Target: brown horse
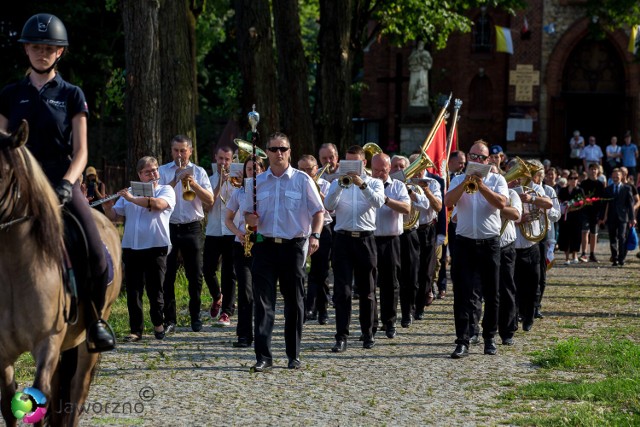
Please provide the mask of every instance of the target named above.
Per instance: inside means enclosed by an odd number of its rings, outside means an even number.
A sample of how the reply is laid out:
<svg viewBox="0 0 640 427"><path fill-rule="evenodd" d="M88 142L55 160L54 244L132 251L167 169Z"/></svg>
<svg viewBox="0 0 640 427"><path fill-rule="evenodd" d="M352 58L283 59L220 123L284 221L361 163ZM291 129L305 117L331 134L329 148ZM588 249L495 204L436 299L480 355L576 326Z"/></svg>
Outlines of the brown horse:
<svg viewBox="0 0 640 427"><path fill-rule="evenodd" d="M14 375L14 363L22 353L31 352L36 364L36 373L33 386L43 392L47 400L49 421L54 425L78 425L78 411L86 400L98 356L87 351L85 341L84 309L80 306L78 320L74 326L64 320L71 309L71 299L63 288L63 220L57 197L40 166L24 145L28 134L28 128L25 122L13 135L0 134L0 383L1 411L7 425L15 426L17 421L11 410L11 400L17 390ZM102 239L112 256L115 271L113 283L108 287L103 317L108 318L111 305L119 294L122 276L120 240L117 230L105 216L93 211ZM66 374L60 372L60 365L65 365ZM66 361L61 354L72 353Z"/></svg>

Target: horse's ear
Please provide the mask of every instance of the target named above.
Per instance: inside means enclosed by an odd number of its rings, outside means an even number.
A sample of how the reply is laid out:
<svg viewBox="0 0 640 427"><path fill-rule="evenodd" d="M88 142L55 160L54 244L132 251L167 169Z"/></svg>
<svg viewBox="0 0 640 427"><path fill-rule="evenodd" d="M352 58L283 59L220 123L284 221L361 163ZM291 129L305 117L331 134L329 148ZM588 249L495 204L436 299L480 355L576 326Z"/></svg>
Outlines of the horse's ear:
<svg viewBox="0 0 640 427"><path fill-rule="evenodd" d="M24 145L28 139L29 133L29 129L28 122L23 119L18 129L13 133L12 138L12 148L16 148L20 147Z"/></svg>

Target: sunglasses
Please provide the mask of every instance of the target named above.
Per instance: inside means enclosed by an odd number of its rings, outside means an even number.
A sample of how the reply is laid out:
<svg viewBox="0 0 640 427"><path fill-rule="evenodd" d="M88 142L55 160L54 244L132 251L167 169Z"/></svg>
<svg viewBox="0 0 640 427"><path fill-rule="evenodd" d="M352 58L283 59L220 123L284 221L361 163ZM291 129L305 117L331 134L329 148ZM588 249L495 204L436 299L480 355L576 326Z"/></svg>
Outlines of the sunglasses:
<svg viewBox="0 0 640 427"><path fill-rule="evenodd" d="M469 153L468 156L470 160L477 160L484 161L488 159L488 156L479 154L471 153Z"/></svg>
<svg viewBox="0 0 640 427"><path fill-rule="evenodd" d="M273 153L275 153L279 151L282 153L283 153L287 152L290 148L291 147L286 147L281 146L277 147L268 147L267 150Z"/></svg>

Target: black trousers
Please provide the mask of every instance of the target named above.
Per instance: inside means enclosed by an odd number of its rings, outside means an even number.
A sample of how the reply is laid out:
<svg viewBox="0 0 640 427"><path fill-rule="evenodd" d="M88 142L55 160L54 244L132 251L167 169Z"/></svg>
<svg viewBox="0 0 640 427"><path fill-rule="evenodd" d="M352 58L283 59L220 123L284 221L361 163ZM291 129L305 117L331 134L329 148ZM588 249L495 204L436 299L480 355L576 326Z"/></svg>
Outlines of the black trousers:
<svg viewBox="0 0 640 427"><path fill-rule="evenodd" d="M231 316L235 310L236 288L236 277L234 273L233 258L234 235L214 236L205 236L203 263L204 280L214 301L218 300L222 292L223 298L221 312ZM219 284L216 272L221 262L221 279Z"/></svg>
<svg viewBox="0 0 640 427"><path fill-rule="evenodd" d="M415 313L423 313L425 308L427 296L432 290L433 279L435 274L436 258L435 254L437 233L435 224L420 226L417 231L420 244L419 271L418 280L418 289L415 300Z"/></svg>
<svg viewBox="0 0 640 427"><path fill-rule="evenodd" d="M144 330L143 305L143 293L146 286L150 306L149 313L153 326L159 326L163 324L163 310L164 306L163 291L163 284L167 266L166 262L167 258L168 247L158 247L140 250L124 248L123 253L124 270L126 281L127 304L129 316L130 332L136 334L142 334Z"/></svg>
<svg viewBox="0 0 640 427"><path fill-rule="evenodd" d="M305 307L306 311L317 311L321 313L326 313L329 299L329 286L327 281L329 272L333 234L330 225L325 225L322 230L318 250L310 257L311 261L311 265L308 275L308 288L305 300Z"/></svg>
<svg viewBox="0 0 640 427"><path fill-rule="evenodd" d="M377 259L377 251L374 236L360 237L353 237L342 234L336 231L333 250L334 288L334 299L336 314L336 340L345 340L349 333L352 305L352 287L354 280L360 294L359 305L360 322L362 334L366 336L373 336L376 331L374 327L374 318L377 318L377 312L375 294L375 282Z"/></svg>
<svg viewBox="0 0 640 427"><path fill-rule="evenodd" d="M415 301L418 288L419 263L415 261L420 259L420 241L417 230L406 230L400 237L401 268L400 291L400 302L402 317L404 319L409 319L412 313L415 309Z"/></svg>
<svg viewBox="0 0 640 427"><path fill-rule="evenodd" d="M473 296L475 290L480 289L484 302L485 309L482 321L482 335L485 340L492 339L497 332L498 326L500 253L499 241L498 237L485 239L471 239L457 235L455 255L457 259L455 265L459 270L457 274L459 279L454 284L454 313L456 333L456 344L469 345L469 335L473 319Z"/></svg>
<svg viewBox="0 0 640 427"><path fill-rule="evenodd" d="M199 320L201 304L201 294L203 281L202 268L202 224L199 220L188 224L170 224L170 236L173 247L167 258L167 271L163 285L165 304L164 310L165 322L177 324L177 319L175 293L175 282L177 271L177 260L179 251L182 255L186 277L188 281L189 303L189 310L191 321Z"/></svg>
<svg viewBox="0 0 640 427"><path fill-rule="evenodd" d="M254 331L255 342L254 348L257 361L272 361L271 342L275 316L276 294L276 284L279 280L281 294L283 295L285 323L284 327L286 354L289 359L299 359L301 337L304 318L304 277L303 264L305 260L304 244L306 240L302 238L276 243L271 239L265 238L265 242L255 243L252 249L253 257L252 274L255 324Z"/></svg>
<svg viewBox="0 0 640 427"><path fill-rule="evenodd" d="M539 309L541 306L541 301L543 297L546 286L547 266L546 262L547 242L546 238L539 242L540 260L540 277L538 286L536 296L535 308Z"/></svg>
<svg viewBox="0 0 640 427"><path fill-rule="evenodd" d="M233 264L237 281L237 297L238 305L237 326L236 330L237 336L253 341L253 299L252 276L251 271L253 260L253 256L247 257L244 254L244 246L237 242L233 242Z"/></svg>
<svg viewBox="0 0 640 427"><path fill-rule="evenodd" d="M623 262L626 258L627 252L628 222L621 222L616 218L608 218L608 227L610 247L611 254L614 259L619 262Z"/></svg>
<svg viewBox="0 0 640 427"><path fill-rule="evenodd" d="M400 236L375 236L377 255L377 284L380 290L380 317L382 324L388 327L394 327L397 320L397 308L399 297L400 257Z"/></svg>
<svg viewBox="0 0 640 427"><path fill-rule="evenodd" d="M516 249L516 260L514 278L516 283L518 311L523 320L524 324L529 323L533 323L534 317L534 309L536 301L536 293L539 281L540 273L540 253L538 244L532 246L524 249Z"/></svg>
<svg viewBox="0 0 640 427"><path fill-rule="evenodd" d="M515 245L512 241L512 243L500 249L500 274L499 297L499 323L498 327L499 333L502 339L512 338L517 328L516 286L514 276L516 254Z"/></svg>

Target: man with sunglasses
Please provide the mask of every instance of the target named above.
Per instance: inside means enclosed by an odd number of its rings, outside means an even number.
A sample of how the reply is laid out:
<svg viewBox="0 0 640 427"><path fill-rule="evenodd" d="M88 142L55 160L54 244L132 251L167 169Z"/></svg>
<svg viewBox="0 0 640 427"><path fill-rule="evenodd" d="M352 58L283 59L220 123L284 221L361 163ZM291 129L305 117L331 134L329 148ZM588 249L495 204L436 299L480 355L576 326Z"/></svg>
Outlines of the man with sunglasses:
<svg viewBox="0 0 640 427"><path fill-rule="evenodd" d="M489 172L483 178L479 173L459 175L453 178L449 189L444 198L445 205L450 208L457 207L456 247L457 266L462 266L458 272L454 300L454 313L456 332L456 347L451 357L457 359L467 356L470 337L470 326L473 322L473 291L480 288L486 305L482 322L485 354L494 355L498 352L494 338L498 328L498 294L500 263L500 244L499 237L501 226L500 211L507 206L508 190L505 179L497 173ZM489 165L489 149L486 141L478 140L473 145L468 155L469 162ZM477 191L464 191L472 181L477 187Z"/></svg>
<svg viewBox="0 0 640 427"><path fill-rule="evenodd" d="M255 323L254 329L256 364L251 368L251 372L262 372L272 367L271 342L275 316L276 292L276 282L280 283L280 291L284 299L284 323L285 345L289 369L301 369L300 346L304 316L304 267L306 255L305 247L308 239L308 251L311 256L318 250L320 237L324 221L324 207L315 183L309 175L290 166L291 151L289 137L277 131L268 138L267 153L270 167L256 178L256 209L254 213L254 194L249 191L242 206L247 224L252 227L257 227L256 241L252 249L253 256L252 277L253 283Z"/></svg>

